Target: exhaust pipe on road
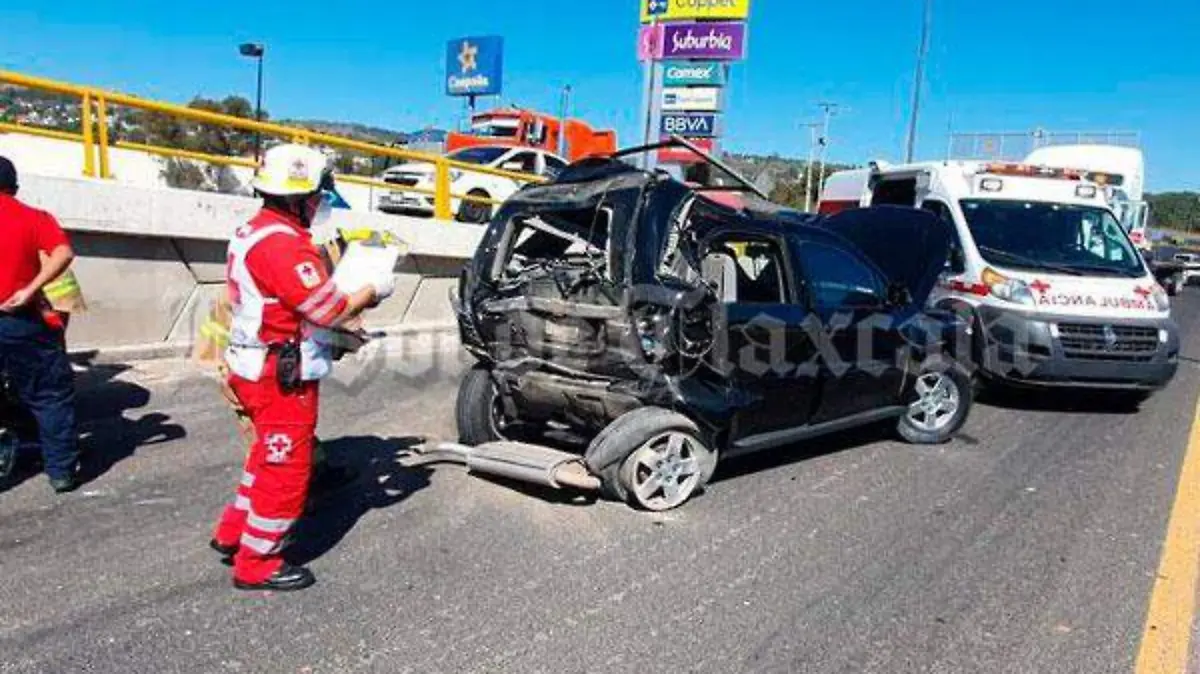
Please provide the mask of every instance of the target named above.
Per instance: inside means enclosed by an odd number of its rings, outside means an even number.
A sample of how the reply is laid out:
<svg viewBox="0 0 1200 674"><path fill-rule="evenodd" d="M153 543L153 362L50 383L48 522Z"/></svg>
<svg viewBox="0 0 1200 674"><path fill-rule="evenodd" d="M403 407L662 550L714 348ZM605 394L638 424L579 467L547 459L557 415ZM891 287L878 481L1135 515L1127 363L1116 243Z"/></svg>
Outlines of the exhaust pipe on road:
<svg viewBox="0 0 1200 674"><path fill-rule="evenodd" d="M571 488L586 491L597 491L601 488L599 478L589 473L580 456L538 445L506 441L499 441L472 447L456 443L441 443L429 450L418 449L413 453L422 460L418 465L443 461L464 464L470 473L493 475L560 489Z"/></svg>

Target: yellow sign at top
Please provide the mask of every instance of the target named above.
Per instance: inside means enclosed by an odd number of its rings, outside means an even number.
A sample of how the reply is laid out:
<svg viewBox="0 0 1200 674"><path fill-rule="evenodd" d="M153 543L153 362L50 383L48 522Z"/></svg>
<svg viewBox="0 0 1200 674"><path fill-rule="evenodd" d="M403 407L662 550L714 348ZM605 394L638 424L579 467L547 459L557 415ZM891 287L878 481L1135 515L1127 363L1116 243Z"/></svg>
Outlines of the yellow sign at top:
<svg viewBox="0 0 1200 674"><path fill-rule="evenodd" d="M639 0L641 7L641 23L648 23L652 20L665 21L684 21L702 19L745 20L749 14L750 0Z"/></svg>

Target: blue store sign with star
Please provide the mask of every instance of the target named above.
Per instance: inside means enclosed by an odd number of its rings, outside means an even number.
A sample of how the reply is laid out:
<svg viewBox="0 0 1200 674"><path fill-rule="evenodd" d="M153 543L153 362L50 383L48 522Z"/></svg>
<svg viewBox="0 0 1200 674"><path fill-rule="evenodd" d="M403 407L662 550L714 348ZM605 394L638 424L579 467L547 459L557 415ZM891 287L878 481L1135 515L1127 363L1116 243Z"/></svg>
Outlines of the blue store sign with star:
<svg viewBox="0 0 1200 674"><path fill-rule="evenodd" d="M497 95L501 93L503 70L503 38L499 36L460 37L447 43L446 62L446 94L453 96Z"/></svg>

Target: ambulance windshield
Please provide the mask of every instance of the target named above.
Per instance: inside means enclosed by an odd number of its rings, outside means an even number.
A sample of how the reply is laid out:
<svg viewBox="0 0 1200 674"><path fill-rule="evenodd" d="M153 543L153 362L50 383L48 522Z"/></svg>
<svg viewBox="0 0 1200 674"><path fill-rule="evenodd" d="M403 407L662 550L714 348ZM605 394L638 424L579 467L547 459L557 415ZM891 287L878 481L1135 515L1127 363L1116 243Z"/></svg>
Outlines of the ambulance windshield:
<svg viewBox="0 0 1200 674"><path fill-rule="evenodd" d="M1017 269L1060 270L1076 273L1140 277L1145 273L1142 260L1130 243L1120 223L1106 209L1066 204L1000 200L969 199L960 202L974 240L983 258L990 264Z"/></svg>

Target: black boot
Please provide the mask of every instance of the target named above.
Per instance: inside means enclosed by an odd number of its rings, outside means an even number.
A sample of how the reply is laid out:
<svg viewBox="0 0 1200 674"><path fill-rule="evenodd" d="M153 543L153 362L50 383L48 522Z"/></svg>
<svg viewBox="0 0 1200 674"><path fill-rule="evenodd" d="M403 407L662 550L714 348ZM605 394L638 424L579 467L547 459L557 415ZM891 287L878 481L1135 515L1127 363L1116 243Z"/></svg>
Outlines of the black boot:
<svg viewBox="0 0 1200 674"><path fill-rule="evenodd" d="M221 556L221 563L227 566L233 566L233 559L240 547L238 544L228 545L224 545L220 543L215 539L211 539L209 543L209 547Z"/></svg>
<svg viewBox="0 0 1200 674"><path fill-rule="evenodd" d="M64 494L74 491L81 485L78 476L73 473L65 477L54 478L50 478L50 485L56 494Z"/></svg>
<svg viewBox="0 0 1200 674"><path fill-rule="evenodd" d="M316 578L306 567L294 566L285 563L279 570L266 580L258 583L248 583L234 579L234 587L240 590L262 590L283 592L301 590L309 587L316 582Z"/></svg>

